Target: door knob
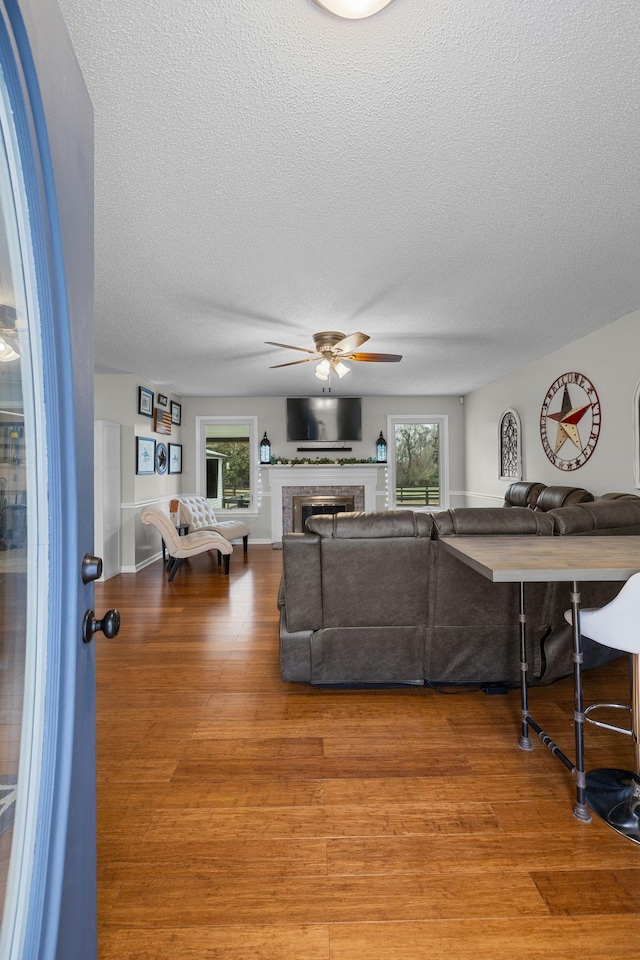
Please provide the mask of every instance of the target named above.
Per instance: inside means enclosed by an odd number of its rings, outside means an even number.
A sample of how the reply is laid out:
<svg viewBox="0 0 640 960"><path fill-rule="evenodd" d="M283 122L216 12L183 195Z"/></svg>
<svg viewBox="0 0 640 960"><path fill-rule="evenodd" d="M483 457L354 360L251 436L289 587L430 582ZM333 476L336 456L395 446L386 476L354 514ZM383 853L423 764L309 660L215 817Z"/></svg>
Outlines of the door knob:
<svg viewBox="0 0 640 960"><path fill-rule="evenodd" d="M94 634L101 631L108 638L113 638L118 634L120 627L120 614L118 610L114 609L109 609L101 620L96 620L94 610L87 610L84 616L82 630L82 637L85 644L90 643Z"/></svg>
<svg viewBox="0 0 640 960"><path fill-rule="evenodd" d="M81 575L83 583L87 584L100 578L103 570L103 562L101 558L93 556L89 554L85 554L82 561L81 571Z"/></svg>

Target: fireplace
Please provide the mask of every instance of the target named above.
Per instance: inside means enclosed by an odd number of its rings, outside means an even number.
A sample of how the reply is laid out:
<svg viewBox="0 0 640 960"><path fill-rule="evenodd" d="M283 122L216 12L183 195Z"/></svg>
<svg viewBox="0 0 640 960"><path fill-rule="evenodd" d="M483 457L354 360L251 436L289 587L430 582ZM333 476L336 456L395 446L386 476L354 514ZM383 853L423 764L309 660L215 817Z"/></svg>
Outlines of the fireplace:
<svg viewBox="0 0 640 960"><path fill-rule="evenodd" d="M280 547L284 533L293 531L293 496L319 497L325 500L335 497L353 497L353 507L347 508L356 511L372 511L376 509L377 497L384 498L380 506L386 506L386 489L377 490L378 473L382 468L386 482L386 466L375 463L345 465L333 464L311 465L268 465L260 469L268 478L268 489L262 493L269 496L271 501L271 533L273 546Z"/></svg>
<svg viewBox="0 0 640 960"><path fill-rule="evenodd" d="M341 512L351 512L355 510L354 496L325 495L316 496L304 495L293 495L292 501L293 532L304 532L306 519L310 516L316 514L327 514L331 515Z"/></svg>

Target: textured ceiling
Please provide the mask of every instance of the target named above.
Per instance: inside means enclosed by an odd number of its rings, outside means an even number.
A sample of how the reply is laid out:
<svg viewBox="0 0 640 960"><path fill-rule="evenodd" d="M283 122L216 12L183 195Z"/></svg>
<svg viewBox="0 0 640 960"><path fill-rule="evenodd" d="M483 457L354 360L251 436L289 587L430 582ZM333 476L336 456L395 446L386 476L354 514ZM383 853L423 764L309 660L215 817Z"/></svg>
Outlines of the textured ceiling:
<svg viewBox="0 0 640 960"><path fill-rule="evenodd" d="M640 306L640 89L638 0L399 0L366 21L339 20L308 0L59 0L94 105L96 146L96 370L138 373L182 395L304 395L322 390L310 364L270 371L269 365L303 356L264 345L265 339L312 347L311 334L327 329L371 334L366 350L404 354L399 364L358 364L332 391L351 395L464 394Z"/></svg>

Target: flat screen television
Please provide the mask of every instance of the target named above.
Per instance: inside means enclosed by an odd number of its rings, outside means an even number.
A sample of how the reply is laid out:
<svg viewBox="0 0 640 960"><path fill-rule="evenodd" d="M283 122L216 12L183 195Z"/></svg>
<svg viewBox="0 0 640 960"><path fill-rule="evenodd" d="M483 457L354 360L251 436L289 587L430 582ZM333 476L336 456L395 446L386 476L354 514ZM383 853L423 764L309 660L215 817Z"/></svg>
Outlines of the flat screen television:
<svg viewBox="0 0 640 960"><path fill-rule="evenodd" d="M287 441L321 441L332 442L361 441L361 398L320 396L309 398L287 398Z"/></svg>

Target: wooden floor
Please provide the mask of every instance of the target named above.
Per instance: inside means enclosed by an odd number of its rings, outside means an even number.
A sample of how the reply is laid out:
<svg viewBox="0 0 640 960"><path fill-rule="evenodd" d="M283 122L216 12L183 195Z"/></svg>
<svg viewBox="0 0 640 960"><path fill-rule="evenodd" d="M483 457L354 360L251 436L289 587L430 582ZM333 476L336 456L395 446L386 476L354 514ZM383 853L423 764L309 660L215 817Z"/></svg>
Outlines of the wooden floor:
<svg viewBox="0 0 640 960"><path fill-rule="evenodd" d="M325 691L279 680L276 597L282 553L251 544L246 559L236 547L227 579L206 556L186 563L169 585L158 562L137 575L121 575L96 588L96 610L119 606L123 627L117 640L96 639L98 706L98 805L100 960L466 960L602 960L640 957L640 849L597 821L582 825L572 815L573 783L566 769L538 742L530 754L518 749L518 693L492 697L476 691L449 695L422 689ZM572 755L572 684L570 680L531 692L532 713ZM632 764L631 740L588 727L587 768ZM613 699L628 695L626 660L586 673L587 697Z"/></svg>

